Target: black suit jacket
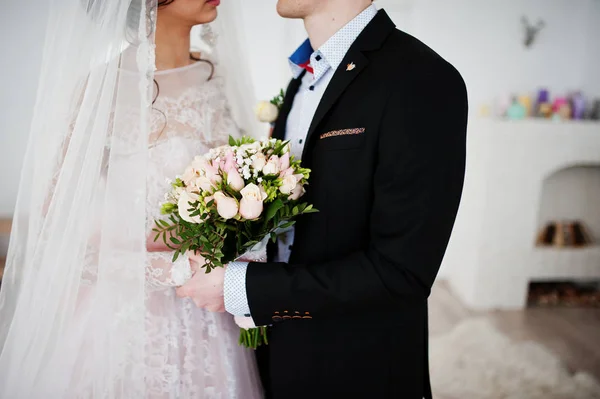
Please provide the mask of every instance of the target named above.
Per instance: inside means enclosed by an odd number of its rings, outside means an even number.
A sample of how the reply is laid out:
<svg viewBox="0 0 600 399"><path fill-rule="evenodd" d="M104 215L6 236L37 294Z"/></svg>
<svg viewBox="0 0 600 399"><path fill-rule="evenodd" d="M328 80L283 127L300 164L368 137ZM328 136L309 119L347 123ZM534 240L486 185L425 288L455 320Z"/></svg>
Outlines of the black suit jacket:
<svg viewBox="0 0 600 399"><path fill-rule="evenodd" d="M430 398L427 352L427 299L447 246L459 204L464 178L467 111L466 89L460 74L446 61L414 37L397 30L385 12L381 10L356 40L331 80L310 126L302 161L312 172L304 199L321 211L298 219L290 263L249 264L246 284L252 316L258 325L275 324L270 332L270 345L260 355L266 387L272 397L279 399L308 398L394 398L413 399ZM300 83L299 79L291 81L274 134L283 139L288 115ZM349 63L356 65L354 69L346 70Z"/></svg>

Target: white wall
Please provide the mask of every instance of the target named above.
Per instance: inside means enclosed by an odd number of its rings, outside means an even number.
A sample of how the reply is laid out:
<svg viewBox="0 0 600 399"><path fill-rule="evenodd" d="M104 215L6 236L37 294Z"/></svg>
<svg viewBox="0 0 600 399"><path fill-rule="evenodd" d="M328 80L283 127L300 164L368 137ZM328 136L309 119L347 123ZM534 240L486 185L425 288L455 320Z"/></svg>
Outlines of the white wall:
<svg viewBox="0 0 600 399"><path fill-rule="evenodd" d="M590 1L587 26L588 26L587 45L587 59L588 61L585 66L585 83L590 93L596 93L596 97L600 97L600 0Z"/></svg>
<svg viewBox="0 0 600 399"><path fill-rule="evenodd" d="M457 67L467 83L472 114L477 113L481 104L492 104L496 96L513 93L534 93L539 87L547 87L555 94L565 94L569 91L585 88L588 93L600 97L600 84L589 85L592 80L600 81L597 72L600 68L600 3L596 0L507 0L497 1L465 0L381 0L377 2L389 8L394 19L401 19L409 21L407 26L398 23L398 27L416 36ZM541 18L547 23L530 49L524 48L521 18L524 15L534 22ZM403 10L393 11L397 3L402 4Z"/></svg>

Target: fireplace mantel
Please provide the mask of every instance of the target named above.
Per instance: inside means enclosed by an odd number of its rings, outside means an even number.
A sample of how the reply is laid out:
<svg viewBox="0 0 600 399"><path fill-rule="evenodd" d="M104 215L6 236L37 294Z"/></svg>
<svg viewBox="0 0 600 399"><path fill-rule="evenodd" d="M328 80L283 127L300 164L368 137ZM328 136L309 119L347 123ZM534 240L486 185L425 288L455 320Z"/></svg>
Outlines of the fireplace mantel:
<svg viewBox="0 0 600 399"><path fill-rule="evenodd" d="M467 169L463 198L454 231L440 274L448 280L453 289L470 307L478 309L502 308L516 309L525 307L529 281L555 278L600 279L600 247L573 249L537 248L535 244L542 187L545 178L562 169L578 166L600 166L600 124L592 122L559 122L543 120L506 121L474 118L469 124ZM595 211L600 212L600 205Z"/></svg>

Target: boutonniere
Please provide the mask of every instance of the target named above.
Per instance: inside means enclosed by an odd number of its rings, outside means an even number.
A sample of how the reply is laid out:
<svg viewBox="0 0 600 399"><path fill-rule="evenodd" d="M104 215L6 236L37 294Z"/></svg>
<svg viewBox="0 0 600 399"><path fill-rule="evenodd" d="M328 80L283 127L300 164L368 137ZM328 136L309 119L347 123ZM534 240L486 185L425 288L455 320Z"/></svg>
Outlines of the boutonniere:
<svg viewBox="0 0 600 399"><path fill-rule="evenodd" d="M283 89L281 89L279 94L269 101L263 101L259 102L255 108L255 113L259 121L273 124L277 119L280 110L283 104L285 93Z"/></svg>

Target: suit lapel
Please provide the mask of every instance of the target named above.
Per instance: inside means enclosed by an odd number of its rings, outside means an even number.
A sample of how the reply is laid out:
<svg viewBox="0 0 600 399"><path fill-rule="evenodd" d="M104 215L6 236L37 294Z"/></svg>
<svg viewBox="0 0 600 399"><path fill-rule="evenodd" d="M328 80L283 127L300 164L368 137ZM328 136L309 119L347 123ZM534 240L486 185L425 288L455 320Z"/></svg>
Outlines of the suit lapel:
<svg viewBox="0 0 600 399"><path fill-rule="evenodd" d="M312 148L311 144L316 130L335 104L350 85L368 65L369 60L365 54L370 51L380 49L385 40L395 28L395 24L390 19L385 11L381 10L367 26L352 45L335 72L320 102L310 126L302 156L304 161L308 152Z"/></svg>
<svg viewBox="0 0 600 399"><path fill-rule="evenodd" d="M293 105L294 100L297 93L301 84L303 78L306 71L303 71L298 78L292 79L288 86L285 94L284 99L278 118L276 122L273 130L272 137L278 139L283 140L285 139L286 127L288 118Z"/></svg>
<svg viewBox="0 0 600 399"><path fill-rule="evenodd" d="M351 49L346 55L334 74L321 100L313 118L308 133L302 157L304 159L307 149L310 145L312 137L316 129L324 118L346 89L352 82L364 69L368 65L368 60L358 49ZM355 65L353 69L348 66L351 64Z"/></svg>

